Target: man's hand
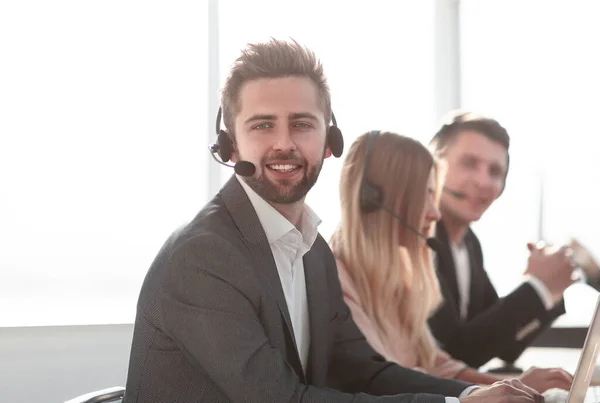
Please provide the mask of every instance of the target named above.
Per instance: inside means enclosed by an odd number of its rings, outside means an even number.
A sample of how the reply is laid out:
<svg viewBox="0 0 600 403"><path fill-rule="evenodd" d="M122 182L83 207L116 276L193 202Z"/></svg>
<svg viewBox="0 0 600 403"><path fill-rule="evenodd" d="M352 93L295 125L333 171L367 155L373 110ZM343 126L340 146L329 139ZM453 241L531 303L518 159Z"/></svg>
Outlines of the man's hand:
<svg viewBox="0 0 600 403"><path fill-rule="evenodd" d="M533 276L542 281L554 298L559 299L565 289L575 282L572 278L573 268L573 264L569 256L570 249L564 247L554 252L550 252L547 247L541 248L535 248L532 244L528 244L530 255L528 261L528 265L525 274Z"/></svg>
<svg viewBox="0 0 600 403"><path fill-rule="evenodd" d="M541 393L553 388L557 388L565 390L569 390L573 380L573 376L562 369L558 368L539 368L533 367L517 378L524 384Z"/></svg>
<svg viewBox="0 0 600 403"><path fill-rule="evenodd" d="M510 379L497 382L487 387L477 389L468 396L459 399L461 403L528 403L532 402L537 403L543 403L544 399L542 395L525 385L517 379Z"/></svg>

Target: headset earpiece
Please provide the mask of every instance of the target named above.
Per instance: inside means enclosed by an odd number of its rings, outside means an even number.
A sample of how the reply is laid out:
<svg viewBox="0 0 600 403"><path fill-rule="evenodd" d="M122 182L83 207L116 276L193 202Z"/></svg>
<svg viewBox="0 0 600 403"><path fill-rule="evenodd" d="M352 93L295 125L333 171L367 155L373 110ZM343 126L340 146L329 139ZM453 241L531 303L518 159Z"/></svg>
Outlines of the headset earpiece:
<svg viewBox="0 0 600 403"><path fill-rule="evenodd" d="M230 137L228 133L224 130L220 130L217 139L217 143L219 148L218 151L220 157L223 162L227 162L231 159L232 153L232 142Z"/></svg>
<svg viewBox="0 0 600 403"><path fill-rule="evenodd" d="M216 126L217 140L216 144L218 147L217 151L222 161L227 162L230 160L233 153L233 143L227 131L221 129L222 108L219 108L216 120ZM342 155L344 147L344 142L341 130L337 127L337 123L334 115L332 112L332 124L329 128L327 134L327 143L332 153L335 157L339 157Z"/></svg>
<svg viewBox="0 0 600 403"><path fill-rule="evenodd" d="M227 131L221 129L222 108L220 106L217 113L216 122L216 128L217 140L215 145L213 145L213 149L216 148L216 151L221 159L222 162L228 162L231 158L233 151L233 144L231 139Z"/></svg>
<svg viewBox="0 0 600 403"><path fill-rule="evenodd" d="M337 159L342 155L344 147L344 142L342 134L340 130L337 126L330 126L327 137L327 142L332 153Z"/></svg>
<svg viewBox="0 0 600 403"><path fill-rule="evenodd" d="M380 131L370 131L366 147L363 170L360 189L359 204L360 210L366 213L374 212L382 206L384 196L381 187L369 181L367 175L370 162L370 157L374 142L376 137L379 135Z"/></svg>
<svg viewBox="0 0 600 403"><path fill-rule="evenodd" d="M332 154L337 158L338 158L342 155L344 147L344 142L342 133L340 129L338 128L337 123L335 116L332 111L331 116L332 125L329 128L327 134L327 143L329 147Z"/></svg>
<svg viewBox="0 0 600 403"><path fill-rule="evenodd" d="M365 179L361 185L360 194L360 208L362 212L368 213L376 211L381 207L383 200L383 194L380 187L372 183Z"/></svg>

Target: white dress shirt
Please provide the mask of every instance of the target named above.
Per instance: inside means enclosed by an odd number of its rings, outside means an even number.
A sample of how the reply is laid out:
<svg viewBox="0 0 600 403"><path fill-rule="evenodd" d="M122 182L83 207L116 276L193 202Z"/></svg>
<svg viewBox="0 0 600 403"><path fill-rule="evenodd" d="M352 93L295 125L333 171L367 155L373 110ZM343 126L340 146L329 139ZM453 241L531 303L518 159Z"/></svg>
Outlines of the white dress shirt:
<svg viewBox="0 0 600 403"><path fill-rule="evenodd" d="M456 271L456 277L459 295L459 311L460 317L463 321L467 318L470 296L471 274L469 258L467 249L464 243L457 245L451 243L451 249Z"/></svg>
<svg viewBox="0 0 600 403"><path fill-rule="evenodd" d="M459 300L460 315L461 319L465 320L467 316L470 299L470 293L471 271L467 247L462 242L459 246L452 243L450 245L455 266L455 270L458 289L460 301ZM530 284L535 290L546 309L550 311L557 302L552 296L550 292L541 280L533 276L526 275L523 280Z"/></svg>
<svg viewBox="0 0 600 403"><path fill-rule="evenodd" d="M292 325L297 348L303 369L305 373L310 344L310 329L303 257L310 249L316 239L318 232L317 228L321 221L314 211L305 205L297 228L245 183L244 179L237 177L246 192L265 232L276 264Z"/></svg>
<svg viewBox="0 0 600 403"><path fill-rule="evenodd" d="M310 328L304 268L302 259L305 253L310 250L318 234L317 228L321 221L314 211L305 204L299 224L297 228L245 183L243 179L237 176L238 180L246 192L253 207L266 234L277 268L291 320L296 343L303 369L306 373L306 367L310 344ZM479 386L475 385L466 389L461 393L460 397L466 396ZM458 398L446 397L446 403L459 403Z"/></svg>

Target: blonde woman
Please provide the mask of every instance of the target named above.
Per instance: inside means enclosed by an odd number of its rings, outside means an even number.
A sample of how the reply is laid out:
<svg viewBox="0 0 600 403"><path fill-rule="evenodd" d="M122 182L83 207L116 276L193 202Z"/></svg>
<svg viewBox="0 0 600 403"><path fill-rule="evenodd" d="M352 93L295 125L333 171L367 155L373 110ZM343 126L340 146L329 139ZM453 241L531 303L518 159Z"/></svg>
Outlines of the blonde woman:
<svg viewBox="0 0 600 403"><path fill-rule="evenodd" d="M438 348L428 328L427 319L441 302L439 284L433 268L431 253L425 241L431 235L440 214L437 208L443 177L443 170L428 150L418 141L394 133L374 131L361 136L351 146L343 166L340 185L341 209L341 221L331 240L331 246L337 260L339 276L346 303L350 307L354 320L373 348L389 361L438 376L482 384L490 384L500 379L496 375L481 373L454 359ZM534 368L519 377L525 384L541 392L551 388L569 389L573 377L561 369L540 369Z"/></svg>

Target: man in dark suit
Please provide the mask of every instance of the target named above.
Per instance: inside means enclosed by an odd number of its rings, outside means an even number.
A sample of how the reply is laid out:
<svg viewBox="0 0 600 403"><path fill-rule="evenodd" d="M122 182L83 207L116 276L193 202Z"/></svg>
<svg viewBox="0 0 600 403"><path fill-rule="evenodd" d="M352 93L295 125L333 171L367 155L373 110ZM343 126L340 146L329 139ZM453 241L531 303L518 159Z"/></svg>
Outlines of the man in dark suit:
<svg viewBox="0 0 600 403"><path fill-rule="evenodd" d="M478 239L470 227L471 222L478 220L503 191L508 171L509 136L506 130L495 120L469 112L454 112L452 118L441 128L432 141L434 147L447 164L446 182L440 205L442 217L436 228L436 236L445 247L437 255L437 271L445 302L429 321L434 336L452 356L477 368L496 356L510 363L515 361L527 346L565 310L562 294L571 283L572 266L564 248L553 253L529 244L530 253L525 281L509 295L499 298L484 268L482 250Z"/></svg>
<svg viewBox="0 0 600 403"><path fill-rule="evenodd" d="M297 44L272 40L265 44L250 45L236 62L222 92L223 119L229 132L221 131L213 151L218 152L222 160L236 162L236 174L192 221L169 238L152 264L143 285L138 304L125 398L126 403L165 402L254 402L258 403L305 402L459 402L497 402L540 401L541 396L518 381L504 381L485 389L452 380L442 380L386 362L371 349L353 322L342 296L334 259L328 246L317 230L320 219L303 201L318 177L324 158L341 154L343 145L339 129L328 124L331 116L330 97L321 66L313 53Z"/></svg>

